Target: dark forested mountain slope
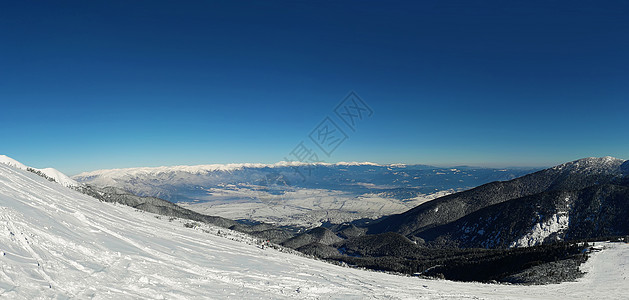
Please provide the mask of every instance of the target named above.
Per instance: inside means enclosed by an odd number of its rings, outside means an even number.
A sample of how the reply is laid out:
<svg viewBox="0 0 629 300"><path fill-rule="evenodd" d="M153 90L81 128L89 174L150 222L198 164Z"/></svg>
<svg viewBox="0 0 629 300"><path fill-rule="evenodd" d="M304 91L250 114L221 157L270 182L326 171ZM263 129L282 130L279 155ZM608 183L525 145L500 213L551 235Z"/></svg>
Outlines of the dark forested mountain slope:
<svg viewBox="0 0 629 300"><path fill-rule="evenodd" d="M599 238L629 234L629 187L615 184L602 184L575 191L551 191L511 200L486 207L448 224L437 226L415 234L428 242L435 242L464 247L498 248L532 246L557 241Z"/></svg>
<svg viewBox="0 0 629 300"><path fill-rule="evenodd" d="M628 168L626 161L610 157L601 158L587 158L563 164L514 179L509 181L489 183L470 190L446 196L423 204L404 213L390 216L375 224L368 226L368 233L396 232L405 235L416 235L431 228L447 224L484 208L511 200L553 191L575 191L594 186L623 180L623 175Z"/></svg>

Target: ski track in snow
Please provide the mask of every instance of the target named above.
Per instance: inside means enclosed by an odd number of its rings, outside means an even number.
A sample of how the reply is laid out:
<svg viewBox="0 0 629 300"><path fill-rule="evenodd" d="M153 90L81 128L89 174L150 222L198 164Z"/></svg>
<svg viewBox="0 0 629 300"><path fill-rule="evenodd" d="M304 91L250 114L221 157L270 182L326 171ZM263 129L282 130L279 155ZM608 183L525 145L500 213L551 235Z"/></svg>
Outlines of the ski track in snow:
<svg viewBox="0 0 629 300"><path fill-rule="evenodd" d="M30 173L0 164L0 298L31 299L35 298L156 299L413 299L539 299L624 298L629 266L629 245L617 243L603 244L609 249L595 253L582 268L590 273L579 281L547 286L519 286L453 282L441 280L428 280L346 268L267 248L263 250L257 247L255 239L225 229L202 225L196 228L184 228L182 220L168 221L167 217L157 218L154 214L140 212L128 207L101 202ZM216 235L219 230L227 236Z"/></svg>

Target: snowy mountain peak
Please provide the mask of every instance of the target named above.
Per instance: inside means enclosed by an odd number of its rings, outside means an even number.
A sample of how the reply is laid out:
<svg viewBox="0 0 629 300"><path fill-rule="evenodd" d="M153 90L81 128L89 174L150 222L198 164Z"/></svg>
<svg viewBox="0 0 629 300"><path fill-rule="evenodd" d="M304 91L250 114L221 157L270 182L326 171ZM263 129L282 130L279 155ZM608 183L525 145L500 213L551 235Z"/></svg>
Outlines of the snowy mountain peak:
<svg viewBox="0 0 629 300"><path fill-rule="evenodd" d="M3 164L8 165L12 167L24 170L26 170L28 167L18 161L11 158L5 155L0 155L0 164Z"/></svg>
<svg viewBox="0 0 629 300"><path fill-rule="evenodd" d="M4 164L15 168L28 171L33 170L36 174L47 178L52 179L56 182L66 187L75 187L80 186L80 184L66 175L59 171L53 168L49 168L39 169L29 167L5 155L0 155L0 164Z"/></svg>
<svg viewBox="0 0 629 300"><path fill-rule="evenodd" d="M568 171L577 172L594 172L611 171L615 171L626 161L621 159L620 159L609 156L603 157L590 157L577 160L559 165L552 168L554 170Z"/></svg>
<svg viewBox="0 0 629 300"><path fill-rule="evenodd" d="M39 169L40 173L41 172L50 178L54 179L56 182L64 186L69 187L75 187L80 185L80 184L66 175L59 171L53 168L45 168L43 169Z"/></svg>

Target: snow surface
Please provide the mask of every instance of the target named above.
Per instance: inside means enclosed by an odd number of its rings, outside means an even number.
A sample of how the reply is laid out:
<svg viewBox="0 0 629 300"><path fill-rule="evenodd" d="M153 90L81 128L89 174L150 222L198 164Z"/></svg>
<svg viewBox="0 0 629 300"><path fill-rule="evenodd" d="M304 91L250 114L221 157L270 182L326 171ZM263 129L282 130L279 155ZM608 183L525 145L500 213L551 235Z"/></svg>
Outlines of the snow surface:
<svg viewBox="0 0 629 300"><path fill-rule="evenodd" d="M626 277L629 272L629 244L605 244L606 250L597 253L582 267L590 273L579 281L547 286L519 286L453 282L441 280L428 280L346 268L268 248L260 249L256 240L245 235L220 228L203 225L187 229L183 220L169 221L165 218L128 207L101 202L26 171L0 164L0 298L23 299L43 298L146 299L230 299L498 299L567 299L571 298L618 299L625 297Z"/></svg>

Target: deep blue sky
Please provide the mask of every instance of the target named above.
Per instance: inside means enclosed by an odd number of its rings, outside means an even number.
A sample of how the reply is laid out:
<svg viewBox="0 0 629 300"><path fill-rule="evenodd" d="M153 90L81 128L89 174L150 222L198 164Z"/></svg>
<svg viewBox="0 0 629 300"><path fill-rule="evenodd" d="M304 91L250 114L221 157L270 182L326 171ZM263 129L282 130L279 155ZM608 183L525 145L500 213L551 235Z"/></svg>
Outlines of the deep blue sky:
<svg viewBox="0 0 629 300"><path fill-rule="evenodd" d="M320 1L260 2L219 1L3 1L0 12L0 152L35 167L53 167L70 174L101 168L239 162L276 162L282 159L327 116L334 118L333 108L353 89L375 112L359 123L355 132L346 129L349 137L326 161L359 161L502 166L549 165L583 157L609 155L629 159L628 119L629 93L629 1L477 1L474 5L464 1Z"/></svg>

